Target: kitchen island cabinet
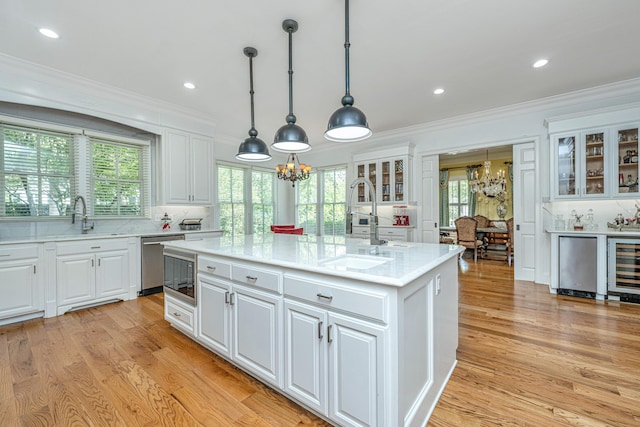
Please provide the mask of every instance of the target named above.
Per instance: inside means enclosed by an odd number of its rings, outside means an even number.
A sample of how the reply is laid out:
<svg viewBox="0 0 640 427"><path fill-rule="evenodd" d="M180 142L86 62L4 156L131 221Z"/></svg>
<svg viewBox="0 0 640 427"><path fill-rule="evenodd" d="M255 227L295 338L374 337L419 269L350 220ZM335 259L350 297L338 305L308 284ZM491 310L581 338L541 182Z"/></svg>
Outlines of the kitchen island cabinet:
<svg viewBox="0 0 640 427"><path fill-rule="evenodd" d="M414 243L380 246L377 255L370 254L372 247L364 240L329 237L279 235L249 235L241 238L229 236L191 242L179 241L165 242L166 246L198 253L199 288L196 311L197 341L334 424L348 426L377 425L424 426L456 364L457 332L457 257L462 249L456 246ZM251 310L233 310L240 299L252 300ZM239 344L250 357L250 361L242 360L243 353L235 346ZM258 333L241 324L253 325Z"/></svg>

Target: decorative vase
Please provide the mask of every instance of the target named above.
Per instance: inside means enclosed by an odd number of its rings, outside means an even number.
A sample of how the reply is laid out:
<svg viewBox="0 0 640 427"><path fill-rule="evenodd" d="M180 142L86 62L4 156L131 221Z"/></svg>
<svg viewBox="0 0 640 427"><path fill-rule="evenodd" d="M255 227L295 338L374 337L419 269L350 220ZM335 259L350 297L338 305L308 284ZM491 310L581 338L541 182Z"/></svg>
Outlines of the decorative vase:
<svg viewBox="0 0 640 427"><path fill-rule="evenodd" d="M501 221L502 220L503 220L507 213L507 206L503 203L505 202L501 202L497 205L496 212L497 210L497 214Z"/></svg>

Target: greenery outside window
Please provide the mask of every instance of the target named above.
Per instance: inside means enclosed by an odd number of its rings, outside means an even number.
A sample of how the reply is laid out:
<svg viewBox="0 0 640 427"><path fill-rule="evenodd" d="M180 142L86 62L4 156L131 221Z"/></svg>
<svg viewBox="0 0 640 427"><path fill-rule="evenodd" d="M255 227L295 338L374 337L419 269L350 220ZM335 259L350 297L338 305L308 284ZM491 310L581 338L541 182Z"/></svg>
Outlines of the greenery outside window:
<svg viewBox="0 0 640 427"><path fill-rule="evenodd" d="M450 177L448 182L449 214L449 226L454 228L456 219L462 216L467 216L469 213L469 187L467 177L457 176Z"/></svg>
<svg viewBox="0 0 640 427"><path fill-rule="evenodd" d="M0 181L4 194L4 202L0 207L0 216L9 217L57 217L70 215L70 205L74 189L74 166L72 152L72 135L63 133L0 124L3 136L3 143L0 147Z"/></svg>
<svg viewBox="0 0 640 427"><path fill-rule="evenodd" d="M316 173L311 175L309 179L300 183L297 188L296 199L297 224L305 229L307 234L340 235L345 234L346 198L346 167L340 165L339 167L323 168L316 169Z"/></svg>
<svg viewBox="0 0 640 427"><path fill-rule="evenodd" d="M262 234L270 232L270 225L274 223L275 201L274 194L275 188L275 173L263 169L217 164L217 173L219 224L225 235Z"/></svg>
<svg viewBox="0 0 640 427"><path fill-rule="evenodd" d="M274 172L269 172L256 170L252 170L251 174L252 226L252 230L253 234L263 234L271 231L270 227L274 222L274 217L275 205L273 196L274 192Z"/></svg>

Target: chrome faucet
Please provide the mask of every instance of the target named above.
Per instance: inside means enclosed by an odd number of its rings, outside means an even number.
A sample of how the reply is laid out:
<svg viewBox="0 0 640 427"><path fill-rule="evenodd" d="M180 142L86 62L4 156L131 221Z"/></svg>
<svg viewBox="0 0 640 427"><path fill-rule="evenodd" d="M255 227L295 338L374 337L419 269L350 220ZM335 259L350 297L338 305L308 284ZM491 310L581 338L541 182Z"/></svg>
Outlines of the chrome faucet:
<svg viewBox="0 0 640 427"><path fill-rule="evenodd" d="M75 198L74 202L72 216L72 224L76 223L75 222L76 216L76 210L78 201L81 201L83 206L82 213L82 234L87 234L88 231L94 229L94 223L93 221L89 227L88 223L87 210L85 199L80 194Z"/></svg>
<svg viewBox="0 0 640 427"><path fill-rule="evenodd" d="M371 253L378 253L378 246L386 244L388 241L379 239L378 228L378 224L377 205L374 187L370 180L361 177L354 180L350 185L350 191L347 204L346 234L352 234L353 218L354 214L360 214L351 210L351 201L354 189L360 184L363 184L368 187L371 203L372 201L372 212L368 215L370 218L369 222L370 228L370 243L373 247Z"/></svg>

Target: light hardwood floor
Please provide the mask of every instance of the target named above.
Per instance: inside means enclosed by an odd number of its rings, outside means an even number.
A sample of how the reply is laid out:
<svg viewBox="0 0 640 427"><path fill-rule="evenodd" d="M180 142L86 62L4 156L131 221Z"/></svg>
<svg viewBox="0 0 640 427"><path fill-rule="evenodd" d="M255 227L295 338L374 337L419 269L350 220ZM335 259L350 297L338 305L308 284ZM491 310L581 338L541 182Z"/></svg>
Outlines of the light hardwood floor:
<svg viewBox="0 0 640 427"><path fill-rule="evenodd" d="M321 420L247 376L172 328L163 319L162 294L46 319L41 319L0 327L0 426L192 426L272 426L327 425ZM640 426L640 305L600 301L550 295L546 286L513 281L512 269L498 261L469 261L461 261L458 365L431 418L428 426Z"/></svg>

